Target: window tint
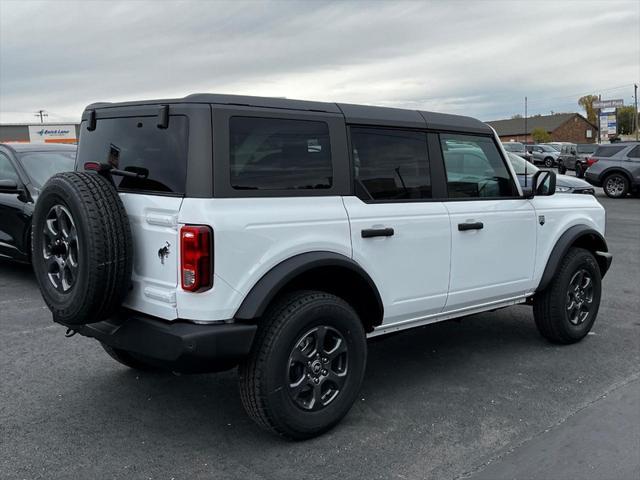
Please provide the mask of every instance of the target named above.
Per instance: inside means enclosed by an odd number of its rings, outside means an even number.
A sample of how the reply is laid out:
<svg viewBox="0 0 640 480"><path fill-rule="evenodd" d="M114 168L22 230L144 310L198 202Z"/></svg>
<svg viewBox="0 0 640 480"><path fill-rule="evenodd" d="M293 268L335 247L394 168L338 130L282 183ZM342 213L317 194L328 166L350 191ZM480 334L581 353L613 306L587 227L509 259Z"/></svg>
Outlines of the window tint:
<svg viewBox="0 0 640 480"><path fill-rule="evenodd" d="M0 180L13 180L19 183L19 179L16 171L15 170L8 157L1 153L0 154Z"/></svg>
<svg viewBox="0 0 640 480"><path fill-rule="evenodd" d="M371 128L351 128L351 135L355 174L356 181L376 200L416 199L431 198L431 185L427 152L427 142L425 133Z"/></svg>
<svg viewBox="0 0 640 480"><path fill-rule="evenodd" d="M596 145L594 144L584 144L582 145L578 145L577 148L577 152L580 153L592 153L596 150Z"/></svg>
<svg viewBox="0 0 640 480"><path fill-rule="evenodd" d="M333 181L333 175L329 131L326 122L298 120L245 117L231 117L230 122L230 178L233 189L268 190L325 189L331 188Z"/></svg>
<svg viewBox="0 0 640 480"><path fill-rule="evenodd" d="M145 178L113 176L116 185L120 190L133 191L178 193L182 195L185 191L187 160L188 123L187 117L180 115L171 115L167 129L157 128L158 117L134 117L98 120L95 130L89 131L83 122L78 153L77 168L82 169L85 162L98 162L111 164L119 169L141 173Z"/></svg>
<svg viewBox="0 0 640 480"><path fill-rule="evenodd" d="M440 139L444 157L448 188L449 198L480 197L511 197L517 195L511 176L492 138L466 135L441 134Z"/></svg>
<svg viewBox="0 0 640 480"><path fill-rule="evenodd" d="M601 146L596 149L594 156L599 157L610 157L614 155L626 147L622 146Z"/></svg>
<svg viewBox="0 0 640 480"><path fill-rule="evenodd" d="M640 158L640 145L639 145L635 147L628 153L628 157L636 158Z"/></svg>

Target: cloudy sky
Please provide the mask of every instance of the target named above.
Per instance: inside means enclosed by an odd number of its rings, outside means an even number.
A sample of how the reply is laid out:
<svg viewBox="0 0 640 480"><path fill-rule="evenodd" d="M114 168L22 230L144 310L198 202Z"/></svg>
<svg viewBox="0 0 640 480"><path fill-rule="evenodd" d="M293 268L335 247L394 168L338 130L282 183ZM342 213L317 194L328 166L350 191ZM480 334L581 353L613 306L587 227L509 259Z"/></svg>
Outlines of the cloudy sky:
<svg viewBox="0 0 640 480"><path fill-rule="evenodd" d="M528 95L531 114L578 110L577 97L590 92L631 103L634 83L640 82L640 1L531 1L331 2L271 2L173 1L81 2L0 0L0 123L35 121L34 112L40 108L49 111L48 121L77 121L84 106L92 102L174 97L200 92L244 94L383 105L467 114L486 120L505 118L523 111L523 97Z"/></svg>

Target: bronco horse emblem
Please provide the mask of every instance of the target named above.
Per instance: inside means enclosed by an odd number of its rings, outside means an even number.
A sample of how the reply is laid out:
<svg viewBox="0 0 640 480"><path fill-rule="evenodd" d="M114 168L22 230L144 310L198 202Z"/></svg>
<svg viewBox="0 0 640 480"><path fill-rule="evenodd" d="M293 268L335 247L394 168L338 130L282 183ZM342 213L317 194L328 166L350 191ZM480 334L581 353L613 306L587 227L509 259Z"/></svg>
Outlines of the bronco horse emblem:
<svg viewBox="0 0 640 480"><path fill-rule="evenodd" d="M171 244L167 241L166 241L164 246L158 250L158 256L160 259L162 266L165 262L165 258L169 256L170 252L170 248Z"/></svg>

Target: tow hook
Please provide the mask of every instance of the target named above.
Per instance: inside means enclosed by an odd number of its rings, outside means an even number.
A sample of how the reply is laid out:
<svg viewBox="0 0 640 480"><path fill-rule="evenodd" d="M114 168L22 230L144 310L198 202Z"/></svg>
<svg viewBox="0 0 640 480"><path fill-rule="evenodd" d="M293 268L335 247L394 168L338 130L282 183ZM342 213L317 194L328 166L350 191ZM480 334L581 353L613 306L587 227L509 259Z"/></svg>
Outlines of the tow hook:
<svg viewBox="0 0 640 480"><path fill-rule="evenodd" d="M70 328L68 328L65 334L65 337L68 338L72 337L73 336L78 333L77 331Z"/></svg>

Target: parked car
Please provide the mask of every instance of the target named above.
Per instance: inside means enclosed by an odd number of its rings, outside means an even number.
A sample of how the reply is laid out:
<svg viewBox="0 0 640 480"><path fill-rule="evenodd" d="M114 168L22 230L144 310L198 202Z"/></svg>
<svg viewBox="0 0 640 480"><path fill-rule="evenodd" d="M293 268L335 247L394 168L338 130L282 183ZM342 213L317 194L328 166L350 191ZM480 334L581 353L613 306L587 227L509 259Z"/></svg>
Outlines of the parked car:
<svg viewBox="0 0 640 480"><path fill-rule="evenodd" d="M534 188L524 193L492 128L473 118L419 111L285 99L199 94L180 99L90 104L82 115L76 172L57 174L47 182L36 204L33 226L34 273L54 320L73 332L97 339L115 360L131 368L195 372L220 371L239 365L240 398L248 414L264 429L295 439L311 438L337 425L358 397L366 366L367 338L521 303L533 302L533 316L541 334L554 343L575 343L587 335L596 318L601 295L601 280L612 260L604 236L605 211L591 195L555 196L555 172L541 170L531 178Z"/></svg>
<svg viewBox="0 0 640 480"><path fill-rule="evenodd" d="M527 145L527 151L532 154L532 162L535 164L543 164L546 168L551 168L556 165L560 154L561 153L550 145L538 144L540 145Z"/></svg>
<svg viewBox="0 0 640 480"><path fill-rule="evenodd" d="M558 159L558 169L559 173L564 174L568 170L574 170L576 173L576 177L582 178L587 167L587 159L595 150L599 146L596 144L564 144L561 149L561 153Z"/></svg>
<svg viewBox="0 0 640 480"><path fill-rule="evenodd" d="M623 198L629 193L637 193L640 189L640 142L619 142L614 144L600 145L593 154L586 161L588 167L585 173L585 179L591 184L603 188L606 195L612 198Z"/></svg>
<svg viewBox="0 0 640 480"><path fill-rule="evenodd" d="M531 153L526 150L524 144L519 142L504 142L503 145L506 151L511 152L522 157L523 158L529 161L531 161L533 157Z"/></svg>
<svg viewBox="0 0 640 480"><path fill-rule="evenodd" d="M595 191L594 187L584 180L574 177L560 174L556 176L556 192L561 193L566 193L589 194L595 195ZM534 165L528 162L519 156L509 152L508 157L522 187L531 187L533 183L533 177L540 169Z"/></svg>
<svg viewBox="0 0 640 480"><path fill-rule="evenodd" d="M28 262L30 258L30 236L32 215L35 202L43 185L49 177L59 172L74 170L76 145L40 144L0 144L0 256L23 262Z"/></svg>

